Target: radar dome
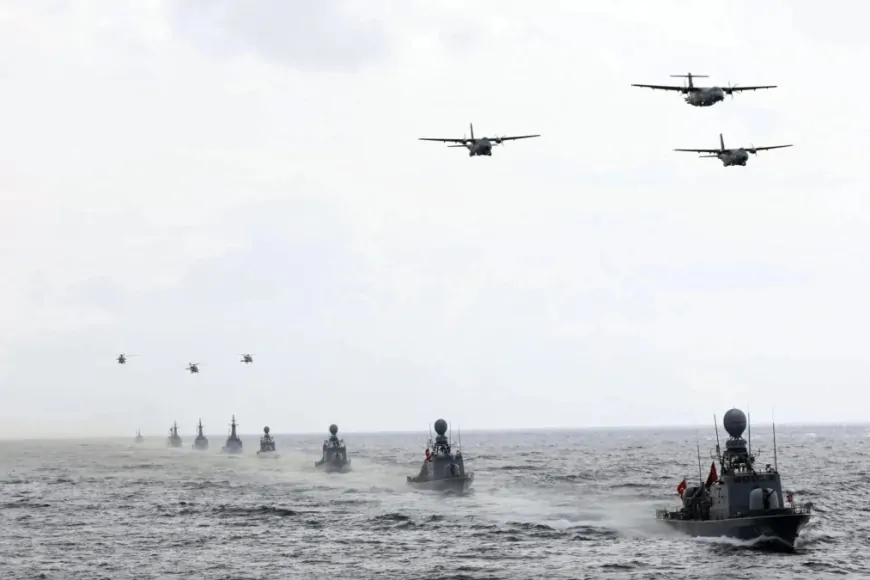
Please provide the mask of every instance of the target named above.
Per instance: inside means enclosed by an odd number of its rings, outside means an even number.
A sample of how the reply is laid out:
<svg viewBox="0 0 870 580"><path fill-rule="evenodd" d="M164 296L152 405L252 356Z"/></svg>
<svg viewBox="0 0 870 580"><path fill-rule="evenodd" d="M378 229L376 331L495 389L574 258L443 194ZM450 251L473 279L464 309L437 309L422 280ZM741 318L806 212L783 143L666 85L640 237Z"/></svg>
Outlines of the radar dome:
<svg viewBox="0 0 870 580"><path fill-rule="evenodd" d="M331 424L329 427L329 431L332 435L336 435L338 431L338 428L336 424Z"/></svg>
<svg viewBox="0 0 870 580"><path fill-rule="evenodd" d="M264 432L265 434L269 434L270 430L271 429L267 426L264 427Z"/></svg>
<svg viewBox="0 0 870 580"><path fill-rule="evenodd" d="M732 437L737 438L741 436L747 427L747 420L745 415L740 409L732 408L726 412L723 418L723 425L727 433Z"/></svg>
<svg viewBox="0 0 870 580"><path fill-rule="evenodd" d="M439 419L435 421L434 426L435 432L439 435L444 435L446 432L448 427L447 422L443 419Z"/></svg>

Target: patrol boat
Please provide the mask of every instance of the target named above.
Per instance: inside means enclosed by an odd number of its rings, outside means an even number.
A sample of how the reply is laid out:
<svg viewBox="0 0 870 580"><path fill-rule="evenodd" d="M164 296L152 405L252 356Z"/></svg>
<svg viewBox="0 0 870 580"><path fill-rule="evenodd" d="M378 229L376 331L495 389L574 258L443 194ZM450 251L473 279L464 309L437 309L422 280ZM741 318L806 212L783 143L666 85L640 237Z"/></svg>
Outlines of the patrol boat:
<svg viewBox="0 0 870 580"><path fill-rule="evenodd" d="M137 434L135 438L135 442L137 443L141 443L144 441L144 437L141 435L141 431L137 429Z"/></svg>
<svg viewBox="0 0 870 580"><path fill-rule="evenodd" d="M419 489L463 493L471 487L475 474L466 471L461 450L461 444L457 444L457 449L454 453L446 435L448 427L447 422L443 419L437 419L433 425L437 435L434 444L430 438L426 451L426 457L423 463L419 474L413 477L407 476L407 483Z"/></svg>
<svg viewBox="0 0 870 580"><path fill-rule="evenodd" d="M170 434L167 441L167 446L174 448L180 448L182 445L182 440L178 434L177 423L178 422L174 422L173 427L170 428Z"/></svg>
<svg viewBox="0 0 870 580"><path fill-rule="evenodd" d="M274 439L270 436L270 428L266 425L263 430L264 434L260 440L260 448L257 454L260 457L276 457L276 448Z"/></svg>
<svg viewBox="0 0 870 580"><path fill-rule="evenodd" d="M243 447L242 442L238 436L236 431L237 425L233 414L230 426L231 426L231 432L226 442L224 447L222 447L222 453L235 454L243 453Z"/></svg>
<svg viewBox="0 0 870 580"><path fill-rule="evenodd" d="M322 451L322 458L315 462L315 467L319 468L327 472L345 472L350 470L351 462L347 455L347 452L344 440L337 437L338 427L334 424L330 424L329 429L330 435L328 440L324 440Z"/></svg>
<svg viewBox="0 0 870 580"><path fill-rule="evenodd" d="M194 442L193 449L203 451L209 449L209 443L207 438L203 432L203 425L200 417L197 427L197 435Z"/></svg>
<svg viewBox="0 0 870 580"><path fill-rule="evenodd" d="M721 475L717 474L716 461L712 463L706 481L700 481L698 486L687 486L684 478L676 488L682 499L682 508L675 510L657 510L656 518L667 525L694 536L716 537L724 536L745 540L759 540L773 548L780 547L792 549L800 531L810 520L813 504L795 505L792 493L786 492L784 502L780 476L777 467L775 424L773 428L774 465L767 464L763 469L756 469L755 458L751 450L751 425L749 429L749 443L741 437L747 426L747 417L741 410L734 408L727 411L722 423L729 436L723 453L720 447L717 427L716 432L717 441L715 458L719 461ZM699 480L701 476L700 448L698 454Z"/></svg>

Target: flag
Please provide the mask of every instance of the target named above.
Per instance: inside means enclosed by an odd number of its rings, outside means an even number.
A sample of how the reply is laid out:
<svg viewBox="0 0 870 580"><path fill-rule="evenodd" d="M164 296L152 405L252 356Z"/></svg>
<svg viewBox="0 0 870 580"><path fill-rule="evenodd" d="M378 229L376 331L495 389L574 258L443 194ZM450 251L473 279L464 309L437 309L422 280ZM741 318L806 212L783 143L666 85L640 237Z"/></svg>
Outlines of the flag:
<svg viewBox="0 0 870 580"><path fill-rule="evenodd" d="M676 489L678 494L682 499L683 495L683 494L687 488L687 484L685 479L683 479L678 485Z"/></svg>
<svg viewBox="0 0 870 580"><path fill-rule="evenodd" d="M714 482L718 481L718 476L715 464L716 463L712 461L710 471L708 477L706 481L706 487L709 488Z"/></svg>

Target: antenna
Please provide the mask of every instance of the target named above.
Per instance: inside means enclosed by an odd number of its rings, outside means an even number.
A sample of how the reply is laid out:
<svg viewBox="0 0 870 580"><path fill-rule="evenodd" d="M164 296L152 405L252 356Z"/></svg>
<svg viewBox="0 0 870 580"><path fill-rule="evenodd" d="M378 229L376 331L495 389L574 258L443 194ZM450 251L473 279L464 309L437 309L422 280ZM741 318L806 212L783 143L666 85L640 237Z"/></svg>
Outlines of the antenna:
<svg viewBox="0 0 870 580"><path fill-rule="evenodd" d="M699 475L699 481L701 486L705 485L704 484L704 479L703 481L701 462L699 442L698 433L696 429L696 440L697 456Z"/></svg>
<svg viewBox="0 0 870 580"><path fill-rule="evenodd" d="M716 452L717 458L720 463L720 469L722 465L721 451L718 433L718 426L716 416L714 412L714 430L716 434Z"/></svg>
<svg viewBox="0 0 870 580"><path fill-rule="evenodd" d="M777 457L776 433L775 426L775 420L776 419L772 420L773 435L774 457L774 470L778 472Z"/></svg>
<svg viewBox="0 0 870 580"><path fill-rule="evenodd" d="M748 452L750 463L752 462L751 441L751 414L749 411L749 407L747 404L747 412L748 434Z"/></svg>

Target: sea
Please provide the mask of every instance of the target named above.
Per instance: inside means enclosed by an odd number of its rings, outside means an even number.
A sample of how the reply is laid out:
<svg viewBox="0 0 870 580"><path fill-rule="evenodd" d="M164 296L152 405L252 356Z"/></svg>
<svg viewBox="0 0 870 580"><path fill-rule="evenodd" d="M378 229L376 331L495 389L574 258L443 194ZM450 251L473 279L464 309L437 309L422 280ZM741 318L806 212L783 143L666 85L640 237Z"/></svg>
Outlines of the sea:
<svg viewBox="0 0 870 580"><path fill-rule="evenodd" d="M771 579L870 578L870 426L777 426L777 465L796 502L813 502L815 514L791 553L772 552L748 541L692 538L662 527L654 518L655 509L678 505L676 486L685 477L690 484L707 475L716 441L711 429L631 429L462 433L462 449L475 480L472 492L461 497L411 489L405 477L416 474L424 457L427 433L344 434L354 470L344 474L326 474L313 468L325 435L276 435L278 458L257 458L258 435L243 436L245 454L231 457L218 452L227 435L210 435L210 451L192 451L193 435L185 435L183 449L168 449L164 437L93 440L0 441L0 577L5 580L142 579L510 579ZM774 462L772 435L757 427L751 446L762 464Z"/></svg>

